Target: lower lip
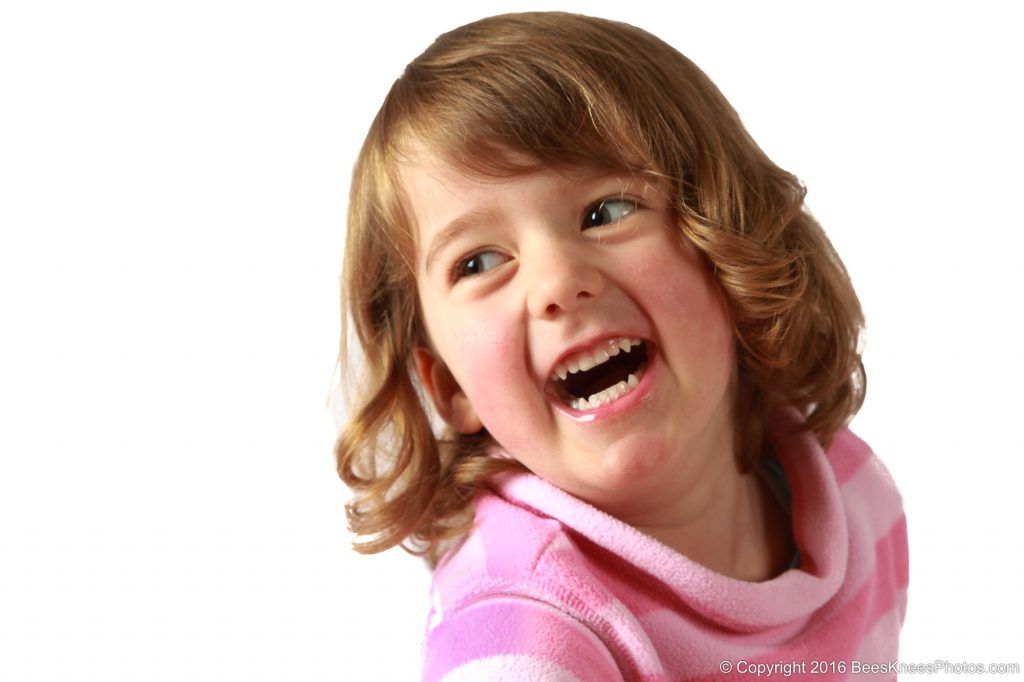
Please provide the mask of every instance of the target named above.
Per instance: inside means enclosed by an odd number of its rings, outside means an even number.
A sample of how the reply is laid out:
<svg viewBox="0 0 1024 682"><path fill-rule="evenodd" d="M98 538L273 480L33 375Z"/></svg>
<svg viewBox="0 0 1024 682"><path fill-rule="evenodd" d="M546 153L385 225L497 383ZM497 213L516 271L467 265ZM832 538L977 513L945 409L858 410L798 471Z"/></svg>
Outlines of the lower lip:
<svg viewBox="0 0 1024 682"><path fill-rule="evenodd" d="M658 364L655 348L648 341L647 353L648 357L645 370L636 387L632 390L613 401L588 410L575 410L556 396L548 395L549 399L555 408L565 416L577 422L588 422L608 419L630 410L639 404L651 391Z"/></svg>

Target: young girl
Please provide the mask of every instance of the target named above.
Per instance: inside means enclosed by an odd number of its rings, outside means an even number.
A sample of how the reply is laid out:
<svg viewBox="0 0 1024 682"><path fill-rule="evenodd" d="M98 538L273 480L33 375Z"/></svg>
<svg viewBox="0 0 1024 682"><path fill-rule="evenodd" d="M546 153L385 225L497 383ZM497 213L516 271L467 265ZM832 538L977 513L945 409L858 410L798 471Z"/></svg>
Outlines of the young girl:
<svg viewBox="0 0 1024 682"><path fill-rule="evenodd" d="M487 18L445 34L408 66L384 100L354 167L342 296L366 361L364 372L346 384L354 390L351 419L335 446L341 478L356 492L347 512L361 552L377 552L410 540L435 570L424 650L424 679L680 680L770 673L842 678L894 660L906 606L907 540L900 496L882 463L846 426L864 400L865 377L858 346L864 318L844 267L819 225L803 207L804 190L795 177L773 165L748 135L730 105L698 67L656 37L625 24L565 13L526 13Z"/></svg>

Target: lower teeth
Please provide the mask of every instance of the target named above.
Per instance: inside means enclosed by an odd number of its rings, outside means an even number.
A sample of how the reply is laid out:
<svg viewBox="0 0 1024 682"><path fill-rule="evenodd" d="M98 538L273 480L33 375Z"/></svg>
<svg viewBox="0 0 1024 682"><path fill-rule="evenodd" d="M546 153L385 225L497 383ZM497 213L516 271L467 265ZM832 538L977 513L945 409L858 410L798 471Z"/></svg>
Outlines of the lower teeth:
<svg viewBox="0 0 1024 682"><path fill-rule="evenodd" d="M570 405L573 409L581 411L595 408L601 405L609 403L630 392L636 387L643 376L646 368L646 364L639 367L635 373L631 373L627 379L586 398L571 399Z"/></svg>

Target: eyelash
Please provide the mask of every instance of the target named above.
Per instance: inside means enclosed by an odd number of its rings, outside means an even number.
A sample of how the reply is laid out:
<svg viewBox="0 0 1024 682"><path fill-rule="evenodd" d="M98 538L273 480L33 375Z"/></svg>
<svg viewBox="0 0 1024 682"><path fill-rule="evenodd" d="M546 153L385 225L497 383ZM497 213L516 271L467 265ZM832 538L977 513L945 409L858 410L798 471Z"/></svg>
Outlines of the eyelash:
<svg viewBox="0 0 1024 682"><path fill-rule="evenodd" d="M616 196L600 200L588 206L583 215L583 221L585 221L609 204L615 204L619 203L628 205L629 207L625 214L604 224L590 226L582 229L592 229L617 223L631 215L641 207L640 203L636 200L620 196ZM482 273L463 273L464 266L469 262L480 257L481 255L494 252L486 249L468 255L456 261L452 266L449 273L449 281L453 284L465 277L473 277Z"/></svg>

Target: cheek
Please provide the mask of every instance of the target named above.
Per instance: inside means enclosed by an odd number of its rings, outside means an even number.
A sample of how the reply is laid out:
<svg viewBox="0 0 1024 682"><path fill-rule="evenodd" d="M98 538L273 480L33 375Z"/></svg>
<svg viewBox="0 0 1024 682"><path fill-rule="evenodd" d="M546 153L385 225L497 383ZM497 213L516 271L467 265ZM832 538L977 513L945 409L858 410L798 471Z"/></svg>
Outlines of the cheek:
<svg viewBox="0 0 1024 682"><path fill-rule="evenodd" d="M510 416L522 412L522 398L521 393L526 375L521 338L513 326L491 319L484 325L473 326L453 340L452 345L459 369L460 384L483 423L496 436Z"/></svg>
<svg viewBox="0 0 1024 682"><path fill-rule="evenodd" d="M646 283L649 296L664 309L676 310L682 320L692 320L695 325L727 324L723 301L718 291L713 273L696 254L692 256L667 249L662 249L652 258L648 258L643 267L636 270L637 280Z"/></svg>
<svg viewBox="0 0 1024 682"><path fill-rule="evenodd" d="M651 311L666 337L661 341L672 344L675 351L688 359L692 371L701 371L705 379L710 379L712 375L728 375L734 360L734 339L726 304L718 289L714 276L697 253L683 253L676 249L665 248L646 264L644 271L663 274L659 276L649 275L637 279L646 283L646 297L651 303Z"/></svg>

